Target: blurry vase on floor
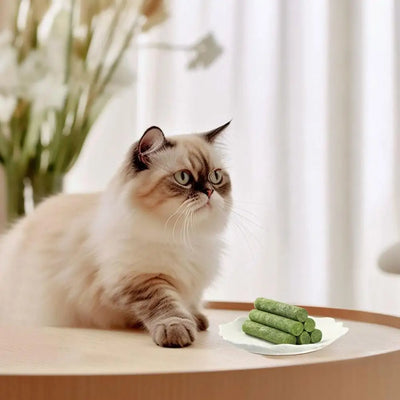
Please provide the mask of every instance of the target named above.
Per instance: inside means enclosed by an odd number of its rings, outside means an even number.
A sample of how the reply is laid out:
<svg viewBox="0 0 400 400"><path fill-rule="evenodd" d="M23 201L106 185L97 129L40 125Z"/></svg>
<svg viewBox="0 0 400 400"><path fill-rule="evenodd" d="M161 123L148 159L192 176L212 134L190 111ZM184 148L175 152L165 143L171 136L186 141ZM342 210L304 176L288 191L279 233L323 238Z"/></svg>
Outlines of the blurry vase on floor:
<svg viewBox="0 0 400 400"><path fill-rule="evenodd" d="M10 223L16 220L27 213L27 208L35 206L41 201L46 198L61 192L63 188L63 181L64 175L48 171L34 173L30 175L24 175L18 170L18 166L10 164L5 166L5 177L6 211L6 220Z"/></svg>
<svg viewBox="0 0 400 400"><path fill-rule="evenodd" d="M0 164L0 236L4 231L6 224L6 201L5 180L4 173L3 169Z"/></svg>

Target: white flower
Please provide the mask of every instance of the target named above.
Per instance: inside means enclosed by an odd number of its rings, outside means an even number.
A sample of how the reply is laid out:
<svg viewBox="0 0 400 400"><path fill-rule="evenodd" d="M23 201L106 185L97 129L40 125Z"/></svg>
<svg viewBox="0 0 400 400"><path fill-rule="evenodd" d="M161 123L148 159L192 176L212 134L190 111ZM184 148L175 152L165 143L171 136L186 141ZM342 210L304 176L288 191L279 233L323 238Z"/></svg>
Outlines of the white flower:
<svg viewBox="0 0 400 400"><path fill-rule="evenodd" d="M62 44L56 38L52 38L42 47L36 50L30 51L20 66L20 71L19 75L20 79L21 96L25 97L32 85L49 77L55 81L62 82L65 76L65 58L59 54L62 53Z"/></svg>
<svg viewBox="0 0 400 400"><path fill-rule="evenodd" d="M67 86L63 84L52 76L49 75L44 78L32 84L29 88L29 97L33 103L33 107L35 114L48 109L55 109L59 110L63 107L64 101L67 94Z"/></svg>
<svg viewBox="0 0 400 400"><path fill-rule="evenodd" d="M10 46L2 46L0 49L0 94L15 94L18 90L19 83L18 70L17 53L16 49Z"/></svg>
<svg viewBox="0 0 400 400"><path fill-rule="evenodd" d="M93 73L87 70L84 61L78 57L74 57L72 65L70 78L69 82L70 88L70 92L75 90L79 92L83 90L89 86L93 79Z"/></svg>
<svg viewBox="0 0 400 400"><path fill-rule="evenodd" d="M119 17L119 18L115 25L115 9L108 9L102 12L93 19L93 35L87 57L87 62L90 70L98 68L102 63L106 68L112 65L124 44L126 38L129 33L136 18L138 16L137 11L133 6L125 10ZM110 36L112 36L112 40L110 44Z"/></svg>
<svg viewBox="0 0 400 400"><path fill-rule="evenodd" d="M136 76L134 68L134 63L132 62L130 63L127 54L121 60L118 66L114 72L111 79L107 85L105 89L105 94L112 96L116 93L130 86L135 82Z"/></svg>
<svg viewBox="0 0 400 400"><path fill-rule="evenodd" d="M113 17L115 12L111 9L109 9L104 11L97 16L93 20L93 28L94 26L93 34L87 56L87 64L90 70L95 70L104 60L102 59L104 51L104 47L107 41L112 23Z"/></svg>
<svg viewBox="0 0 400 400"><path fill-rule="evenodd" d="M20 75L21 81L25 84L29 85L33 82L38 80L42 78L46 75L47 69L46 61L42 50L34 50L29 52L27 56L21 64L20 67Z"/></svg>
<svg viewBox="0 0 400 400"><path fill-rule="evenodd" d="M71 11L65 8L61 8L55 15L53 22L50 29L50 36L53 37L66 37L69 31L70 23L70 17Z"/></svg>
<svg viewBox="0 0 400 400"><path fill-rule="evenodd" d="M0 95L0 122L4 123L8 123L10 120L17 104L17 100L16 97L8 96L4 96Z"/></svg>
<svg viewBox="0 0 400 400"><path fill-rule="evenodd" d="M65 50L66 46L64 41L56 37L52 37L44 44L42 48L43 54L43 61L47 67L47 71L61 80L65 78L66 65L66 61Z"/></svg>
<svg viewBox="0 0 400 400"><path fill-rule="evenodd" d="M38 28L38 34L39 42L43 43L50 39L55 38L62 39L66 40L69 30L70 12L69 4L65 4L58 2L54 1L49 9L43 18Z"/></svg>

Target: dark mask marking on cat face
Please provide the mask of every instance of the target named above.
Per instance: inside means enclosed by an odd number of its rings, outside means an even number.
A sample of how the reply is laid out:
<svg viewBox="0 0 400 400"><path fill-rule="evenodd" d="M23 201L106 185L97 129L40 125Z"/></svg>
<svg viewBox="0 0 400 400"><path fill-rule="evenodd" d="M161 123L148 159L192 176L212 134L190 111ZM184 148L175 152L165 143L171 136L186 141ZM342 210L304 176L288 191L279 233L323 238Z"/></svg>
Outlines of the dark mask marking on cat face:
<svg viewBox="0 0 400 400"><path fill-rule="evenodd" d="M232 188L230 179L225 174L224 176L224 180L225 180L222 185L214 187L217 192L223 197L228 195L231 191L231 187Z"/></svg>
<svg viewBox="0 0 400 400"><path fill-rule="evenodd" d="M201 177L207 177L210 169L209 164L206 157L205 156L199 149L194 150L189 150L189 154L188 155L189 161L192 167L192 173L196 173L199 177L198 181Z"/></svg>

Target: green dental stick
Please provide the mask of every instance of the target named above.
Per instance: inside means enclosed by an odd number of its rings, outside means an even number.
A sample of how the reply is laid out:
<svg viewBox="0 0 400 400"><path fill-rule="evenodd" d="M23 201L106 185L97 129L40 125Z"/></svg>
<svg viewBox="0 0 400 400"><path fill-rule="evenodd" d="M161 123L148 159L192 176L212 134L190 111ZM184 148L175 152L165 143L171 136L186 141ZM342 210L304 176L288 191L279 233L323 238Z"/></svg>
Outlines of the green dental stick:
<svg viewBox="0 0 400 400"><path fill-rule="evenodd" d="M256 309L263 311L269 312L275 314L288 318L302 322L305 322L308 316L308 312L303 308L296 306L264 298L257 298L254 304Z"/></svg>
<svg viewBox="0 0 400 400"><path fill-rule="evenodd" d="M295 321L291 319L274 314L254 309L249 312L249 317L253 322L257 322L270 327L275 328L280 330L291 334L295 336L299 336L303 330L303 325L300 321Z"/></svg>
<svg viewBox="0 0 400 400"><path fill-rule="evenodd" d="M266 326L259 323L247 320L242 324L242 329L246 334L271 342L277 344L296 344L296 337L288 333L281 331L277 329Z"/></svg>
<svg viewBox="0 0 400 400"><path fill-rule="evenodd" d="M314 343L320 342L322 338L322 334L321 330L317 329L315 329L315 330L311 332L311 342Z"/></svg>
<svg viewBox="0 0 400 400"><path fill-rule="evenodd" d="M304 330L306 330L308 332L312 332L315 328L315 321L311 318L308 317L304 323Z"/></svg>
<svg viewBox="0 0 400 400"><path fill-rule="evenodd" d="M308 344L311 342L310 334L308 332L304 331L297 337L297 344L301 345Z"/></svg>

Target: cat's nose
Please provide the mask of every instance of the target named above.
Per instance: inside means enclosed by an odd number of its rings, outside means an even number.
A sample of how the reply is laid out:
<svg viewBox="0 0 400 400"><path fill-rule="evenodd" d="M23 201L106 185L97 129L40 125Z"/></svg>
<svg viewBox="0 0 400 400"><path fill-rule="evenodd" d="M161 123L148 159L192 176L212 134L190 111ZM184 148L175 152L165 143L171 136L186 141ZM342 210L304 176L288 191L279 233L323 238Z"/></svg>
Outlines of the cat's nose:
<svg viewBox="0 0 400 400"><path fill-rule="evenodd" d="M205 190L204 188L204 192L208 197L209 199L214 191L214 189L206 188Z"/></svg>

